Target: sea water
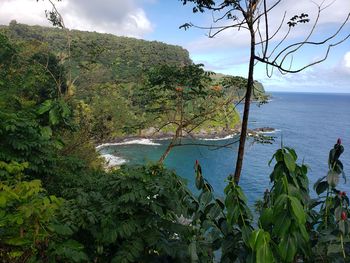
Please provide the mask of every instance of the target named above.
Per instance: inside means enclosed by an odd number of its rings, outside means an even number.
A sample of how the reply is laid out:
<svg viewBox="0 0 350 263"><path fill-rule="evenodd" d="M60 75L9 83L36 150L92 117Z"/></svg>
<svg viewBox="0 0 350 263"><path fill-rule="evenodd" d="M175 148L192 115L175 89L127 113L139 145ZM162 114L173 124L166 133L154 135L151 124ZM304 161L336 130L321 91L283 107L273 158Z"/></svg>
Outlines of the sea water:
<svg viewBox="0 0 350 263"><path fill-rule="evenodd" d="M326 175L328 168L327 162L329 151L340 137L346 150L341 157L346 175L350 176L350 135L350 94L285 93L272 93L271 101L267 104L262 105L252 104L250 115L249 128L271 127L277 130L272 134L268 134L276 137L273 144L258 144L249 139L246 144L245 156L240 184L247 196L249 204L253 205L256 200L262 198L264 191L271 186L269 176L273 168L273 164L269 168L268 163L274 152L282 145L294 148L298 155L298 163L303 162L309 166L310 191L316 179ZM225 138L221 140L186 140L182 143L193 144L189 146L180 146L173 149L164 163L167 167L176 171L178 175L186 179L190 188L195 191L194 180L194 164L197 159L202 167L203 174L213 187L215 192L219 196L223 196L223 190L227 183L226 179L228 175L234 173L238 144L233 144L228 147L221 148L215 147L235 142L237 138ZM99 149L103 154L109 154L116 157L119 162L125 162L131 164L140 164L158 160L169 142L168 140L141 140L133 142L105 145ZM342 179L338 188L350 194L350 177L346 185ZM209 144L214 146L210 147L201 146L196 144Z"/></svg>

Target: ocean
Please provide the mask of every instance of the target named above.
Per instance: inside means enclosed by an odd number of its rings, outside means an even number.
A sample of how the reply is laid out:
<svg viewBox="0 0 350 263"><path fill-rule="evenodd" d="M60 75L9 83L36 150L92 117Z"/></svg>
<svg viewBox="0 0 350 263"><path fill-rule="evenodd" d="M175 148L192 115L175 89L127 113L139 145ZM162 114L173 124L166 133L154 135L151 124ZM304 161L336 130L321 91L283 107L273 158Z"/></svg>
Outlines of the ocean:
<svg viewBox="0 0 350 263"><path fill-rule="evenodd" d="M346 150L340 158L343 163L345 174L350 176L350 153L350 94L287 93L274 92L269 103L259 106L252 103L250 115L249 128L271 127L277 130L271 135L275 137L274 144L264 144L254 143L252 139L247 140L245 156L240 184L248 199L248 203L252 206L256 200L261 199L265 190L271 186L269 176L273 168L273 164L269 168L268 163L274 153L282 144L295 149L298 155L298 163L303 162L309 166L310 193L314 195L312 187L315 181L319 178L326 175L328 168L327 162L329 151L340 137ZM195 191L194 180L194 164L197 159L201 165L204 177L210 182L217 196L223 196L223 190L227 183L226 179L228 175L234 172L238 143L228 148L206 147L198 145L175 147L165 161L166 168L175 170L179 175L187 180L189 188ZM168 142L167 140L138 140L120 144L106 146L100 148L101 153L106 155L114 163L142 164L148 162L156 161L165 149ZM226 139L219 140L208 140L186 141L187 142L221 145L226 144L235 139ZM350 178L346 184L342 179L338 188L350 194Z"/></svg>

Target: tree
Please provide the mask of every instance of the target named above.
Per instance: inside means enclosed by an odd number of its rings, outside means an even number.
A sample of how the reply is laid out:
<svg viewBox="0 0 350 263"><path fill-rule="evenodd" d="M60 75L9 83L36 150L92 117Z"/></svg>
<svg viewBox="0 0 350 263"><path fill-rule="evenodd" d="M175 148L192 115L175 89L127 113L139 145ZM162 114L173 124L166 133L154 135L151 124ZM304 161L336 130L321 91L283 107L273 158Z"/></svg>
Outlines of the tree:
<svg viewBox="0 0 350 263"><path fill-rule="evenodd" d="M215 84L210 77L212 73L204 71L201 64L197 65L194 64L181 67L165 65L150 71L148 75L148 84L143 93L146 102L145 111L155 114L159 124L158 131L166 129L174 132L172 139L166 150L159 160L162 163L174 146L183 145L179 139L199 129L218 122L224 123L227 130L232 129L235 121L233 119L236 114L235 108L232 104L236 98L229 89L227 90L221 85ZM230 118L229 122L225 121Z"/></svg>
<svg viewBox="0 0 350 263"><path fill-rule="evenodd" d="M282 17L280 24L276 31L271 34L269 22L270 20L269 15L271 11L281 4L284 0L276 0L273 4L268 5L267 0L225 0L221 1L205 0L181 0L184 5L191 1L194 5L193 10L194 13L198 12L213 11L213 20L214 26L204 27L195 25L189 22L179 27L187 30L190 26L209 31L208 37L212 38L224 31L230 29L243 29L247 30L250 38L250 54L248 75L247 88L245 98L241 132L237 159L234 177L235 182L238 183L240 179L242 169L244 153L251 99L254 85L254 68L257 62L265 63L267 74L270 78L274 68L283 74L299 72L309 67L322 62L327 59L331 49L347 40L350 36L348 33L340 40L336 38L348 22L350 17L350 12L341 25L335 31L332 35L325 37L321 40L312 41L311 38L315 33L321 14L330 6L324 4L324 0L321 4L316 4L317 10L317 14L309 32L305 36L303 40L292 43L290 43L288 37L292 32L293 28L301 24L309 23L310 19L308 14L302 13L299 15L294 15L287 23L286 18L286 11ZM326 50L324 56L317 60L297 68L292 68L293 57L302 47L314 47L316 46L325 46ZM273 42L283 26L289 27L286 32L277 43ZM260 46L261 54L256 51ZM219 14L217 18L214 17L215 14Z"/></svg>

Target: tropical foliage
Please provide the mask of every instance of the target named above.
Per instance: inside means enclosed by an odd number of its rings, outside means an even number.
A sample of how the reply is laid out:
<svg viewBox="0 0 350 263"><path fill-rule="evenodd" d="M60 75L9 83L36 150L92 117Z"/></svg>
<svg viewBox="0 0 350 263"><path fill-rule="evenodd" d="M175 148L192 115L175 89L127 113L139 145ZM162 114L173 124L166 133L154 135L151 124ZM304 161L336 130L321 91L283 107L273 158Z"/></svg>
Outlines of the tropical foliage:
<svg viewBox="0 0 350 263"><path fill-rule="evenodd" d="M297 162L297 155L292 148L282 147L273 156L274 167L270 177L272 185L259 203L257 214L251 212L241 187L229 175L222 199L219 193L215 193L206 179L199 163L195 163L196 194L190 192L183 181L174 173L159 165L127 166L105 171L94 147L94 143L123 133L137 132L145 127L164 107L177 113L179 97L183 99L184 119L202 115L205 110L197 106L204 100L212 99L219 101L231 92L228 86L216 84L199 65L189 65L185 67L155 67L145 75L150 94L155 97L154 104L149 104L148 93L135 83L93 83L83 99L73 93L67 79L67 69L45 44L37 42L14 42L5 35L0 34L0 229L0 262L239 262L348 262L350 246L349 237L349 200L346 193L336 188L344 170L340 158L344 149L339 139L329 154L329 172L313 186L318 197L313 199L309 194L308 167Z"/></svg>

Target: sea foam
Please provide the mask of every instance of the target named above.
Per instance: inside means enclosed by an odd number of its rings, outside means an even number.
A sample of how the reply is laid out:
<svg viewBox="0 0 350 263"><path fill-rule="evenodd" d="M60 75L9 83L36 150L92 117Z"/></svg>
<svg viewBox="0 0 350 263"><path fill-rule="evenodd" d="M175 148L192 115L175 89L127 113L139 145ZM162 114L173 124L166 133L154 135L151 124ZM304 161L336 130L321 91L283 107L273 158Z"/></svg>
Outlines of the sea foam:
<svg viewBox="0 0 350 263"><path fill-rule="evenodd" d="M97 146L96 149L98 150L102 148L110 146L125 145L130 145L134 144L147 145L157 146L161 145L161 144L153 142L152 140L143 138L144 139L127 140L122 142L116 143L105 143Z"/></svg>
<svg viewBox="0 0 350 263"><path fill-rule="evenodd" d="M217 141L231 139L235 137L236 135L237 137L236 133L235 135L228 135L224 137L207 138L201 138L198 140L209 141Z"/></svg>
<svg viewBox="0 0 350 263"><path fill-rule="evenodd" d="M121 165L127 162L128 161L124 159L120 157L119 157L109 154L101 154L101 158L102 156L105 160L106 167L110 168L113 167Z"/></svg>
<svg viewBox="0 0 350 263"><path fill-rule="evenodd" d="M279 129L275 129L271 131L261 131L255 132L258 134L274 134L282 131Z"/></svg>

